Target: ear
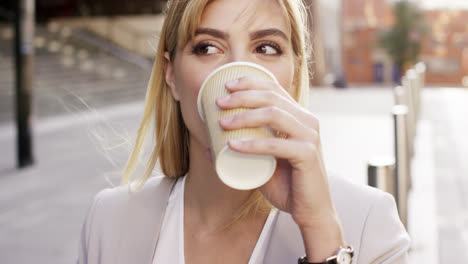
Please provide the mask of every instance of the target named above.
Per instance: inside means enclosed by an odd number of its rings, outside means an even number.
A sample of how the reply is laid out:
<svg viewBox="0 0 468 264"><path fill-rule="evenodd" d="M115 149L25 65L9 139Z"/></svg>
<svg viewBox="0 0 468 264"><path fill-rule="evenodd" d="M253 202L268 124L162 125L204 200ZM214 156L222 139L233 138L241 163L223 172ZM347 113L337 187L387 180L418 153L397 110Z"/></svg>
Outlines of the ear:
<svg viewBox="0 0 468 264"><path fill-rule="evenodd" d="M175 84L175 80L173 68L173 63L171 62L169 52L165 52L164 55L164 71L166 84L168 85L171 90L172 95L175 100L178 101L180 100L180 96Z"/></svg>

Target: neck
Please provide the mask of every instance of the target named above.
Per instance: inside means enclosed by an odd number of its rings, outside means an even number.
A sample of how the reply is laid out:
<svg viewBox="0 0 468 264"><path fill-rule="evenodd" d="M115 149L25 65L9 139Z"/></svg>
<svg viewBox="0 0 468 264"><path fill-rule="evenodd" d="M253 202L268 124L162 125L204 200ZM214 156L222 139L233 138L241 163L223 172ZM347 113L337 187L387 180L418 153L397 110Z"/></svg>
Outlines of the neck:
<svg viewBox="0 0 468 264"><path fill-rule="evenodd" d="M190 151L190 165L185 185L185 192L184 196L185 212L189 217L185 217L199 226L206 226L215 231L220 228L231 222L233 216L249 198L253 191L242 191L233 189L225 185L218 177L215 170L214 159L212 162L205 152L209 150L193 138L191 138Z"/></svg>

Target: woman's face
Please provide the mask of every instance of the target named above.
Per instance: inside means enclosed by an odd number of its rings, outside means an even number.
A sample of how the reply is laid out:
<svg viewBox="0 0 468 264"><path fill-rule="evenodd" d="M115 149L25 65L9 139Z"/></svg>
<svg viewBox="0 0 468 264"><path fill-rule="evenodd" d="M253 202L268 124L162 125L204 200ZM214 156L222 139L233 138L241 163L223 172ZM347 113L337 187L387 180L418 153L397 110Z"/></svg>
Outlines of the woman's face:
<svg viewBox="0 0 468 264"><path fill-rule="evenodd" d="M203 12L200 24L193 39L184 47L178 49L172 62L167 65L166 72L166 80L170 87L174 98L179 101L184 121L191 134L191 140L197 140L202 147L208 148L209 144L204 125L198 114L197 107L197 96L203 82L210 72L224 64L237 61L246 61L256 63L265 67L274 74L283 88L289 91L293 89L293 82L295 63L290 34L281 8L276 1L266 0L217 0L208 4ZM166 58L170 57L166 53Z"/></svg>

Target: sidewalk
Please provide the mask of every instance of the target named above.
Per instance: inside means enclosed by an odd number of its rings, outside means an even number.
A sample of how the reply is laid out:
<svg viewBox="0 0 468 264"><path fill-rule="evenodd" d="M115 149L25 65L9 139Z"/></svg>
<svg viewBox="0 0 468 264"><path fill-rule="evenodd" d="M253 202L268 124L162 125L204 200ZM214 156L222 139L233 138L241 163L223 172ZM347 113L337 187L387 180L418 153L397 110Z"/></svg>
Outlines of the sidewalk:
<svg viewBox="0 0 468 264"><path fill-rule="evenodd" d="M119 182L119 172L125 163L128 147L113 148L125 138L130 138L136 130L142 108L142 101L107 107L91 112L51 117L38 121L35 127L36 166L20 171L14 169L14 133L11 123L0 125L0 187L0 237L9 239L0 239L0 263L66 263L74 260L81 227L85 214L93 196L101 189ZM466 119L468 115L468 92L463 90L441 89L430 89L423 92L423 114L419 127L413 171L414 187L411 196L409 229L413 238L412 263L468 263L465 255L467 232L467 179L468 165L461 160L468 155L468 125ZM345 90L323 89L312 90L310 110L320 118L325 159L328 169L342 174L356 182L366 184L366 161L374 157L393 155L392 120L389 113L393 102L391 90L386 88L364 88Z"/></svg>
<svg viewBox="0 0 468 264"><path fill-rule="evenodd" d="M439 263L468 263L468 165L467 161L468 153L468 89L464 89L444 89L434 90L425 97L425 118L431 121L433 128L433 135L431 144L434 149L435 178L439 242Z"/></svg>

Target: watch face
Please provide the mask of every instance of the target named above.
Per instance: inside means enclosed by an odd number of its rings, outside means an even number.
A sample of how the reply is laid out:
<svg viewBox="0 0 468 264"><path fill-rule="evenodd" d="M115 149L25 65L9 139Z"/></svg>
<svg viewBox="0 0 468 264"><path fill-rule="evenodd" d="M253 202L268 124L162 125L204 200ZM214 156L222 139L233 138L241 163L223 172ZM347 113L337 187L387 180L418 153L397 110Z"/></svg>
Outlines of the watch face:
<svg viewBox="0 0 468 264"><path fill-rule="evenodd" d="M351 264L352 259L351 255L347 252L341 252L343 253L339 254L337 263L340 264Z"/></svg>

